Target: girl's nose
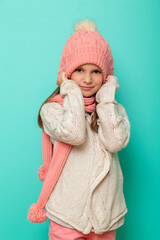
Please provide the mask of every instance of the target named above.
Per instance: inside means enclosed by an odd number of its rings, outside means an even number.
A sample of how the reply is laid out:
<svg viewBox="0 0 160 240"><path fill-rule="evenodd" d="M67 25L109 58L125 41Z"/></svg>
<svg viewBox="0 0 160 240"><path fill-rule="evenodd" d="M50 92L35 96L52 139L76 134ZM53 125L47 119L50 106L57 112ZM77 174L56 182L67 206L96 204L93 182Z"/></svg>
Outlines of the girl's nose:
<svg viewBox="0 0 160 240"><path fill-rule="evenodd" d="M92 78L91 74L86 74L84 77L84 82L87 84L92 83Z"/></svg>

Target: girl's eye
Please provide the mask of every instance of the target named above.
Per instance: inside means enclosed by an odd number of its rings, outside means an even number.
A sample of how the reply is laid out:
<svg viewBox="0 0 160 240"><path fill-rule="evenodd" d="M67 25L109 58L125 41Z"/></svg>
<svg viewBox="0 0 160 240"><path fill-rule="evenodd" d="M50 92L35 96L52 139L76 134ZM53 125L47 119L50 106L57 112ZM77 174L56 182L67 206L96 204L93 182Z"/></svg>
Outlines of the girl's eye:
<svg viewBox="0 0 160 240"><path fill-rule="evenodd" d="M81 70L82 69L78 68L74 71L80 72Z"/></svg>
<svg viewBox="0 0 160 240"><path fill-rule="evenodd" d="M98 70L93 71L96 73L102 73Z"/></svg>
<svg viewBox="0 0 160 240"><path fill-rule="evenodd" d="M84 71L80 68L75 69L76 72L79 72ZM94 71L97 75L97 73L102 73L98 70L94 70L93 73Z"/></svg>

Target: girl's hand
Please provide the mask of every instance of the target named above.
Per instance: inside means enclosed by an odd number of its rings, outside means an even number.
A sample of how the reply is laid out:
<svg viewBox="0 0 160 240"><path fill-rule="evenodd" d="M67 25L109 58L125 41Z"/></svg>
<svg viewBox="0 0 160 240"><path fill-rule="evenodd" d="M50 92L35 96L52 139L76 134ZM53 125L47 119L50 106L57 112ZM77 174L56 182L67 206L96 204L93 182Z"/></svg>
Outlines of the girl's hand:
<svg viewBox="0 0 160 240"><path fill-rule="evenodd" d="M61 72L60 72L59 76L58 74L57 82L56 82L59 87L60 87L62 83L66 80L67 80L67 74L63 71Z"/></svg>
<svg viewBox="0 0 160 240"><path fill-rule="evenodd" d="M116 93L119 88L118 78L112 75L109 75L106 80L107 80L105 84L109 86L107 87L111 87L109 88L113 87L115 90L114 89L115 93Z"/></svg>
<svg viewBox="0 0 160 240"><path fill-rule="evenodd" d="M118 89L119 89L119 85L117 77L113 76L114 75L109 75L107 79L106 83L103 84L96 94L96 100L98 103L103 101L108 102L113 102L115 103L116 101L115 99L115 95Z"/></svg>

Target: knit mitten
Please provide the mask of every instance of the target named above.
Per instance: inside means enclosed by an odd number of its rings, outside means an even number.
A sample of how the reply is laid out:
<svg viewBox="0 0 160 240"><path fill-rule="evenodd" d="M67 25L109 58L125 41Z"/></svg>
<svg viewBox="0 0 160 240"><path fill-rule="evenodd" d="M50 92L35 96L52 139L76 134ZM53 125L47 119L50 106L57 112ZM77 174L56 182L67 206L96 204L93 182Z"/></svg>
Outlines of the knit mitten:
<svg viewBox="0 0 160 240"><path fill-rule="evenodd" d="M102 102L111 103L117 103L115 99L115 94L119 88L118 80L115 76L111 75L109 75L106 80L106 81L97 92L96 95L96 102L98 103ZM101 93L105 92L105 95ZM103 90L104 88L105 90L105 91Z"/></svg>

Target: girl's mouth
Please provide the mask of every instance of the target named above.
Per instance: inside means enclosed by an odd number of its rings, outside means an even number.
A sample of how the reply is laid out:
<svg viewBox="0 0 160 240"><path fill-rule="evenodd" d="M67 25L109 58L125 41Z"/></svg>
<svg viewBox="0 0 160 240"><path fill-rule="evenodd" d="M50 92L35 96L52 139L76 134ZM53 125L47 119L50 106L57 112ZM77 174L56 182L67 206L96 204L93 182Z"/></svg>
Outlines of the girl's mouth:
<svg viewBox="0 0 160 240"><path fill-rule="evenodd" d="M88 91L92 89L92 87L85 87L81 86L81 87L83 90L87 90Z"/></svg>

